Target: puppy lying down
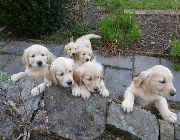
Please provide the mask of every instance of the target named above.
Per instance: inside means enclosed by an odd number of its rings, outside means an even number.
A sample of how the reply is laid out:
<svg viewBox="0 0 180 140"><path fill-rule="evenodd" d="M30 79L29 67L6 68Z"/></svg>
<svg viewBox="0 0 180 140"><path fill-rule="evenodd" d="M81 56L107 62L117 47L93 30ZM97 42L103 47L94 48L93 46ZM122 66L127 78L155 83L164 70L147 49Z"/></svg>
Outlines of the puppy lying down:
<svg viewBox="0 0 180 140"><path fill-rule="evenodd" d="M174 96L176 93L176 89L174 88L172 80L173 80L173 76L170 70L167 68L161 65L156 65L146 71L141 72L141 74L137 77L134 78L132 83L131 84L127 89L125 92L124 96L124 100L122 103L122 107L124 111L129 113L129 112L133 111L134 100L137 99L141 99L142 102L143 100L143 104L147 104L151 103L155 104L156 108L157 108L164 119L170 122L175 123L177 120L177 115L169 110L167 102L164 96Z"/></svg>
<svg viewBox="0 0 180 140"><path fill-rule="evenodd" d="M98 92L105 97L109 96L109 91L107 90L103 80L103 66L100 64L96 62L89 62L91 61L84 63L83 65L79 67L76 67L75 66L73 75L75 83L74 84L72 87L72 95L76 96L76 97L80 96L84 99L88 99L90 96L92 91L93 92L95 93Z"/></svg>
<svg viewBox="0 0 180 140"><path fill-rule="evenodd" d="M52 84L64 86L62 87L70 87L74 84L73 75L73 67L74 61L72 59L63 57L58 57L52 62L51 66L47 72L45 76L47 77L45 78L49 80L45 82L47 83L42 83L38 86L32 89L31 93L34 97L35 96L41 93L46 89L44 88L51 86Z"/></svg>
<svg viewBox="0 0 180 140"><path fill-rule="evenodd" d="M23 72L18 73L11 76L11 80L14 82L15 82L21 79L26 77L27 76L32 76L37 78L41 78L39 79L44 80L44 75L47 71L48 69L48 65L47 63L48 59L54 60L55 58L53 54L45 47L41 45L35 44L24 50L24 54L23 55L22 60L26 67L25 71Z"/></svg>

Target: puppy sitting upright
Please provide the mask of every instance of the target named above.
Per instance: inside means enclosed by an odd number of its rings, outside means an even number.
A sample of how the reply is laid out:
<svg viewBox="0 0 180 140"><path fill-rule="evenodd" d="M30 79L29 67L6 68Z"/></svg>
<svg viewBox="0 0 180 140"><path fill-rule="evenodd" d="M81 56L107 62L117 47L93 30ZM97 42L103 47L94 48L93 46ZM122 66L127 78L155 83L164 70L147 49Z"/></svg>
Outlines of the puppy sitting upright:
<svg viewBox="0 0 180 140"><path fill-rule="evenodd" d="M75 57L76 52L78 48L84 48L82 47L88 48L92 50L91 45L90 39L93 38L101 38L101 36L93 34L88 34L86 35L85 35L79 38L74 42L72 38L70 39L70 43L69 43L65 46L64 51L66 57L74 59Z"/></svg>
<svg viewBox="0 0 180 140"><path fill-rule="evenodd" d="M77 96L75 97L80 96L84 99L88 99L90 96L91 95L90 92L98 92L105 97L109 96L109 92L106 88L103 79L103 66L100 64L96 62L89 62L91 61L84 63L83 65L74 69L74 73L73 75L75 82L74 86L72 88L72 95Z"/></svg>
<svg viewBox="0 0 180 140"><path fill-rule="evenodd" d="M151 103L155 104L156 108L157 108L164 119L169 121L170 122L174 123L177 121L177 117L175 113L171 112L168 108L168 105L166 100L164 96L168 95L173 96L176 94L176 90L173 85L172 78L173 80L173 76L170 70L167 68L161 65L157 65L151 68L146 71L141 72L141 74L137 77L134 78L132 83L131 84L127 89L125 92L124 96L124 100L122 103L122 107L125 112L129 112L133 111L133 107L135 98L139 99L144 102L143 103L147 104Z"/></svg>

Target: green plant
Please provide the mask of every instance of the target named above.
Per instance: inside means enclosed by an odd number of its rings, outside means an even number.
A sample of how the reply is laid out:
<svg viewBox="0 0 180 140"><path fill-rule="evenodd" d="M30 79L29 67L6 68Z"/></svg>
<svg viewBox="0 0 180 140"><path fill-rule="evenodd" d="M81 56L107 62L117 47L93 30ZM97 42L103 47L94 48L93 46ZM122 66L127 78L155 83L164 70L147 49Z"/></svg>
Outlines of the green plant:
<svg viewBox="0 0 180 140"><path fill-rule="evenodd" d="M140 27L137 21L136 21L134 16L132 15L121 13L119 13L113 17L108 16L103 19L99 24L98 26L101 36L107 40L111 42L113 42L117 44L122 47L123 46L129 44L131 44L139 39L140 35Z"/></svg>
<svg viewBox="0 0 180 140"><path fill-rule="evenodd" d="M175 72L176 71L180 71L180 64L175 64L174 67Z"/></svg>
<svg viewBox="0 0 180 140"><path fill-rule="evenodd" d="M170 54L174 57L180 57L180 40L176 40L172 42L172 47L170 51Z"/></svg>
<svg viewBox="0 0 180 140"><path fill-rule="evenodd" d="M0 70L0 81L2 81L6 83L12 83L12 81L10 75L6 74L8 73L2 72Z"/></svg>
<svg viewBox="0 0 180 140"><path fill-rule="evenodd" d="M24 34L36 36L52 31L57 30L59 26L62 22L66 15L66 3L70 0L0 0L0 23L3 24L7 25L13 29L13 31L19 34Z"/></svg>

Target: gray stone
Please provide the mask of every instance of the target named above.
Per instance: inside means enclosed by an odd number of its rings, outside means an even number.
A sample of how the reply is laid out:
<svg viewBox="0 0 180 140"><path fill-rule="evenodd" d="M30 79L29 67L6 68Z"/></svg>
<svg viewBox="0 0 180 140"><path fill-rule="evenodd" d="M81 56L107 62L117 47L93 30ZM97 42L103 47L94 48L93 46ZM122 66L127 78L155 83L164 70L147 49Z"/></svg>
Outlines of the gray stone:
<svg viewBox="0 0 180 140"><path fill-rule="evenodd" d="M158 123L155 116L149 112L146 111L135 107L134 108L133 112L129 113L128 114L123 112L121 105L117 104L112 104L109 109L108 111L107 120L107 129L110 131L118 133L122 135L127 136L128 139L137 139L141 138L143 140L158 140L159 132L159 128Z"/></svg>
<svg viewBox="0 0 180 140"><path fill-rule="evenodd" d="M163 120L159 120L160 132L160 140L174 140L174 128L173 124L171 124L167 121Z"/></svg>
<svg viewBox="0 0 180 140"><path fill-rule="evenodd" d="M178 111L177 113L176 111L177 117L177 122L175 124L175 140L180 140L180 111Z"/></svg>
<svg viewBox="0 0 180 140"><path fill-rule="evenodd" d="M34 44L38 44L36 43L29 42L23 41L12 41L8 43L7 43L3 49L1 50L3 51L11 53L18 54L22 55L25 49L29 47ZM51 44L41 44L43 45L49 49L54 55L58 57L62 52L64 48L64 46L63 45Z"/></svg>
<svg viewBox="0 0 180 140"><path fill-rule="evenodd" d="M121 56L113 57L105 57L101 55L96 51L94 51L95 57L96 55L96 60L100 63L104 65L106 65L116 67L123 68L132 69L133 64L132 57L125 57Z"/></svg>
<svg viewBox="0 0 180 140"><path fill-rule="evenodd" d="M165 66L170 69L172 73L174 78L173 81L174 85L176 89L176 95L175 96L170 98L169 100L180 101L180 71L175 71L173 67L173 63L170 61L165 59L161 59L161 63L164 67Z"/></svg>
<svg viewBox="0 0 180 140"><path fill-rule="evenodd" d="M4 55L0 55L0 69L2 69L8 62L9 64L9 62L12 58L14 56L10 55L6 55L8 54Z"/></svg>
<svg viewBox="0 0 180 140"><path fill-rule="evenodd" d="M39 132L44 134L49 133L47 134L52 133L57 136L71 139L75 140L78 139L89 140L94 139L102 134L105 129L106 117L106 108L107 98L102 97L101 95L95 94L91 95L90 99L86 101L81 98L77 98L71 95L71 90L67 88L58 87L52 86L45 91L44 95L45 111L38 112L38 117L35 117L34 121L33 122L32 132L36 133Z"/></svg>
<svg viewBox="0 0 180 140"><path fill-rule="evenodd" d="M105 73L105 84L107 88L110 92L110 97L114 98L118 98L119 96L123 96L126 89L130 84L132 80L132 71L126 70L128 71L124 70L120 70L108 68L106 68Z"/></svg>
<svg viewBox="0 0 180 140"><path fill-rule="evenodd" d="M142 56L135 56L134 65L135 74L137 74L150 68L155 65L161 64L160 63L159 58L154 57Z"/></svg>
<svg viewBox="0 0 180 140"><path fill-rule="evenodd" d="M13 74L24 71L25 70L25 66L22 61L22 57L20 56L14 56L11 61L7 64L6 63L6 67L2 69L4 71L10 74Z"/></svg>
<svg viewBox="0 0 180 140"><path fill-rule="evenodd" d="M21 128L23 128L24 125L30 122L33 113L32 106L33 103L35 98L33 98L32 97L30 94L31 89L37 85L37 84L35 80L31 78L27 78L19 81L15 83L11 83L6 81L3 81L1 78L0 85L0 105L1 103L0 110L0 138L5 139L11 139L14 137L18 137L20 133L19 132ZM36 97L36 98L40 98L41 97Z"/></svg>

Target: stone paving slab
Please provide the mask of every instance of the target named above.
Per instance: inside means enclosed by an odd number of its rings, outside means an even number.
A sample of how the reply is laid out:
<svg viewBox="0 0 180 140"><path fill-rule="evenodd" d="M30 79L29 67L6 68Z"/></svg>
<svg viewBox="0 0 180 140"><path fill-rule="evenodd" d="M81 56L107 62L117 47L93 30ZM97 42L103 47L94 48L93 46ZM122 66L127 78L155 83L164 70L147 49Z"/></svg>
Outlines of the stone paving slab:
<svg viewBox="0 0 180 140"><path fill-rule="evenodd" d="M162 120L157 120L159 121L160 129L160 140L174 140L174 127L172 123L171 125L168 121Z"/></svg>
<svg viewBox="0 0 180 140"><path fill-rule="evenodd" d="M37 131L42 131L42 128L45 128L46 133L50 132L53 133L58 136L75 140L78 139L89 140L94 139L97 137L101 136L105 129L106 117L106 110L107 98L105 98L98 94L95 94L91 95L90 99L86 101L81 98L77 98L71 95L71 90L67 88L58 87L52 86L45 91L44 96L45 109L47 112L47 117L46 117L39 115L41 119L42 118L47 118L46 122L42 121L38 121L37 117L33 122L33 129Z"/></svg>
<svg viewBox="0 0 180 140"><path fill-rule="evenodd" d="M161 64L164 66L168 67L171 71L173 75L173 79L174 77L173 82L176 89L176 95L174 97L170 98L170 100L179 101L180 103L180 71L176 71L174 70L172 62L166 59L161 59Z"/></svg>
<svg viewBox="0 0 180 140"><path fill-rule="evenodd" d="M12 59L13 55L0 55L0 70L8 63L10 63L8 62Z"/></svg>
<svg viewBox="0 0 180 140"><path fill-rule="evenodd" d="M104 65L106 65L114 67L124 68L128 69L132 69L133 63L132 57L125 57L121 56L115 57L108 58L110 57L105 57L101 55L96 51L92 52L95 54L96 58L97 61Z"/></svg>
<svg viewBox="0 0 180 140"><path fill-rule="evenodd" d="M154 57L142 56L135 56L134 64L134 68L135 74L137 74L150 68L155 65L161 64L160 63L160 62L159 58Z"/></svg>
<svg viewBox="0 0 180 140"><path fill-rule="evenodd" d="M158 140L159 132L159 126L155 116L149 112L146 111L135 107L134 108L133 112L129 113L124 113L120 104L117 104L113 103L110 107L108 111L107 120L107 129L111 131L111 132L118 133L122 135L125 135L128 139L132 139L153 140ZM136 138L135 136L136 134Z"/></svg>
<svg viewBox="0 0 180 140"><path fill-rule="evenodd" d="M122 70L112 69L108 67L108 68L105 69L105 84L107 88L110 92L110 97L114 98L118 98L119 96L123 96L126 89L130 84L132 80L132 71L128 70Z"/></svg>
<svg viewBox="0 0 180 140"><path fill-rule="evenodd" d="M15 54L19 54L22 55L25 49L29 47L34 44L38 44L36 43L21 41L12 41L8 43L7 43L3 49L0 50L6 52L7 52ZM43 45L49 49L54 55L58 57L62 52L64 48L64 45L48 44L41 44Z"/></svg>
<svg viewBox="0 0 180 140"><path fill-rule="evenodd" d="M177 116L177 121L175 125L175 140L180 140L180 111L178 111L176 112Z"/></svg>
<svg viewBox="0 0 180 140"><path fill-rule="evenodd" d="M12 60L7 64L6 65L6 66L1 70L10 74L13 74L24 71L25 70L25 66L22 61L22 57L20 56L13 56Z"/></svg>

